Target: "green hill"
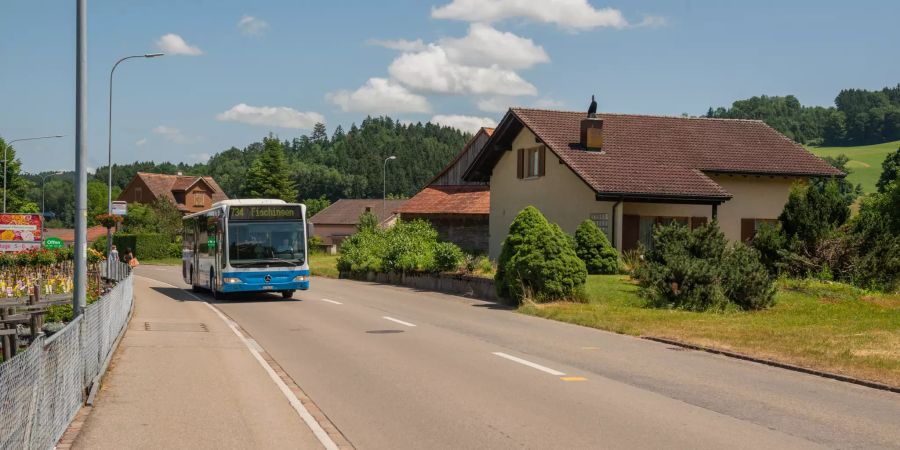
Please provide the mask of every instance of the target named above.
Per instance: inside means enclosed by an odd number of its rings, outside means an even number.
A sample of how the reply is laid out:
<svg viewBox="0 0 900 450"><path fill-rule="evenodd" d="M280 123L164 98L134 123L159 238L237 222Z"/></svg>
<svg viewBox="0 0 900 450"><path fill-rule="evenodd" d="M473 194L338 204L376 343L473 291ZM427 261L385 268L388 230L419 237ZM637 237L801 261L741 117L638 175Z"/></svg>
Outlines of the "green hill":
<svg viewBox="0 0 900 450"><path fill-rule="evenodd" d="M875 185L882 171L882 162L888 154L897 150L900 145L900 141L893 141L880 144L850 147L806 147L813 153L821 157L828 156L835 157L844 153L850 160L847 165L853 172L847 177L851 182L861 184L864 192L869 193L876 191Z"/></svg>

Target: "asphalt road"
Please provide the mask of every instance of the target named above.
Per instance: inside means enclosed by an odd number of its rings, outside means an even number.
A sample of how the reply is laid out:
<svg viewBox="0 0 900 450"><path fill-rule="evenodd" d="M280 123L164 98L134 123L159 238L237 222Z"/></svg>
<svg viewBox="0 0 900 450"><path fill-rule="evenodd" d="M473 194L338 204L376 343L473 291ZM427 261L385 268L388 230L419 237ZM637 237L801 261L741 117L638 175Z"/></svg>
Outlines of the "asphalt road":
<svg viewBox="0 0 900 450"><path fill-rule="evenodd" d="M356 447L361 449L488 448L900 448L900 395L772 367L567 324L522 315L490 303L398 287L352 281L315 278L310 291L299 292L293 301L267 294L237 297L215 305L242 326L285 370ZM138 274L183 287L178 267L142 266Z"/></svg>

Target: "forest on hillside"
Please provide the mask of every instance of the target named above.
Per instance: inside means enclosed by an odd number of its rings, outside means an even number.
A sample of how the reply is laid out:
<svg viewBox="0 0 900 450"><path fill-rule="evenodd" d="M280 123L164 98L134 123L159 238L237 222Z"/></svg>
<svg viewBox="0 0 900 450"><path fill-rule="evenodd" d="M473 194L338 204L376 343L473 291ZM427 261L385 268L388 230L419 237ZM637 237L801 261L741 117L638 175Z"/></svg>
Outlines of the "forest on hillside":
<svg viewBox="0 0 900 450"><path fill-rule="evenodd" d="M339 125L329 134L324 124L317 124L311 133L287 140L271 136L242 148L233 147L214 155L205 163L194 164L145 161L113 166L114 199L138 172L213 176L230 198L236 198L248 196L247 171L260 156L267 140L279 140L287 173L297 192L296 202L324 198L329 201L345 198L380 198L382 194L382 174L384 159L390 156L398 157L387 165L386 189L389 196L406 197L414 195L461 150L471 136L453 128L430 123L402 123L388 117L368 117L359 125L354 124L346 132ZM48 173L21 175L22 191L32 207L41 208L41 180L45 180L46 210L53 219L53 226L71 227L74 219L74 197L73 172L56 175ZM89 176L88 188L89 218L106 211L108 166L102 166Z"/></svg>
<svg viewBox="0 0 900 450"><path fill-rule="evenodd" d="M803 106L795 96L758 96L733 102L731 107L709 108L705 117L762 120L790 138L802 144L835 146L876 144L900 139L900 84L894 87L886 87L881 90L846 89L839 92L834 101L835 107Z"/></svg>

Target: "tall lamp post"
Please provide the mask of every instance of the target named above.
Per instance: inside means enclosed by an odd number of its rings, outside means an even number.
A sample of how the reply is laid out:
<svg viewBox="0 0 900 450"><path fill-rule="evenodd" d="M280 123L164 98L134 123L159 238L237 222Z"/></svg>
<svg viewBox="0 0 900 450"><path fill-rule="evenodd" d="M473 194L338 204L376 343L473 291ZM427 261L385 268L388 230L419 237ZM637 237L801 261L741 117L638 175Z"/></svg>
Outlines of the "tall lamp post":
<svg viewBox="0 0 900 450"><path fill-rule="evenodd" d="M395 160L396 156L392 155L384 160L383 169L383 209L382 214L383 212L383 217L387 218L386 211L386 165L388 161Z"/></svg>
<svg viewBox="0 0 900 450"><path fill-rule="evenodd" d="M111 161L112 153L112 132L113 102L113 81L115 71L119 64L129 59L142 58L153 58L165 55L163 53L150 53L148 54L127 56L120 59L114 64L110 72L109 83L109 104L108 127L108 210L107 214L112 214L112 165ZM107 228L107 242L106 255L110 254L112 243L111 228ZM109 268L109 264L106 266Z"/></svg>
<svg viewBox="0 0 900 450"><path fill-rule="evenodd" d="M41 203L41 238L45 240L44 229L45 228L44 223L46 218L45 215L45 187L46 179L50 177L63 174L65 172L59 171L55 172L41 176L41 188L42 192Z"/></svg>
<svg viewBox="0 0 900 450"><path fill-rule="evenodd" d="M6 143L4 147L3 162L3 213L7 212L6 208L7 204L7 153L8 155L7 149L15 142L27 141L43 139L62 138L64 135L54 135L50 136L44 136L38 137L24 138L12 140Z"/></svg>

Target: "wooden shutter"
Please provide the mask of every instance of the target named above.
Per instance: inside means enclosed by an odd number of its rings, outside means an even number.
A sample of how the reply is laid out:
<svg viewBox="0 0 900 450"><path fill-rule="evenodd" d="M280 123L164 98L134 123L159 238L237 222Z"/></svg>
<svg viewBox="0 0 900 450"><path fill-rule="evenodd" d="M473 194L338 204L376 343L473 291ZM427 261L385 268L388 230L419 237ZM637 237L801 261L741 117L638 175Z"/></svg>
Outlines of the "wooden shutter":
<svg viewBox="0 0 900 450"><path fill-rule="evenodd" d="M546 149L545 145L538 148L539 156L539 165L537 175L540 176L545 176L545 167Z"/></svg>
<svg viewBox="0 0 900 450"><path fill-rule="evenodd" d="M517 149L517 179L524 179L524 149Z"/></svg>
<svg viewBox="0 0 900 450"><path fill-rule="evenodd" d="M744 218L746 219L741 219L741 232L740 237L742 242L746 242L752 240L755 234L755 220L751 218L752 219L748 219Z"/></svg>
<svg viewBox="0 0 900 450"><path fill-rule="evenodd" d="M640 215L623 215L622 228L621 232L622 234L622 250L631 250L637 248L640 235Z"/></svg>
<svg viewBox="0 0 900 450"><path fill-rule="evenodd" d="M698 228L707 224L707 218L705 217L692 217L690 220L690 226L692 230Z"/></svg>

